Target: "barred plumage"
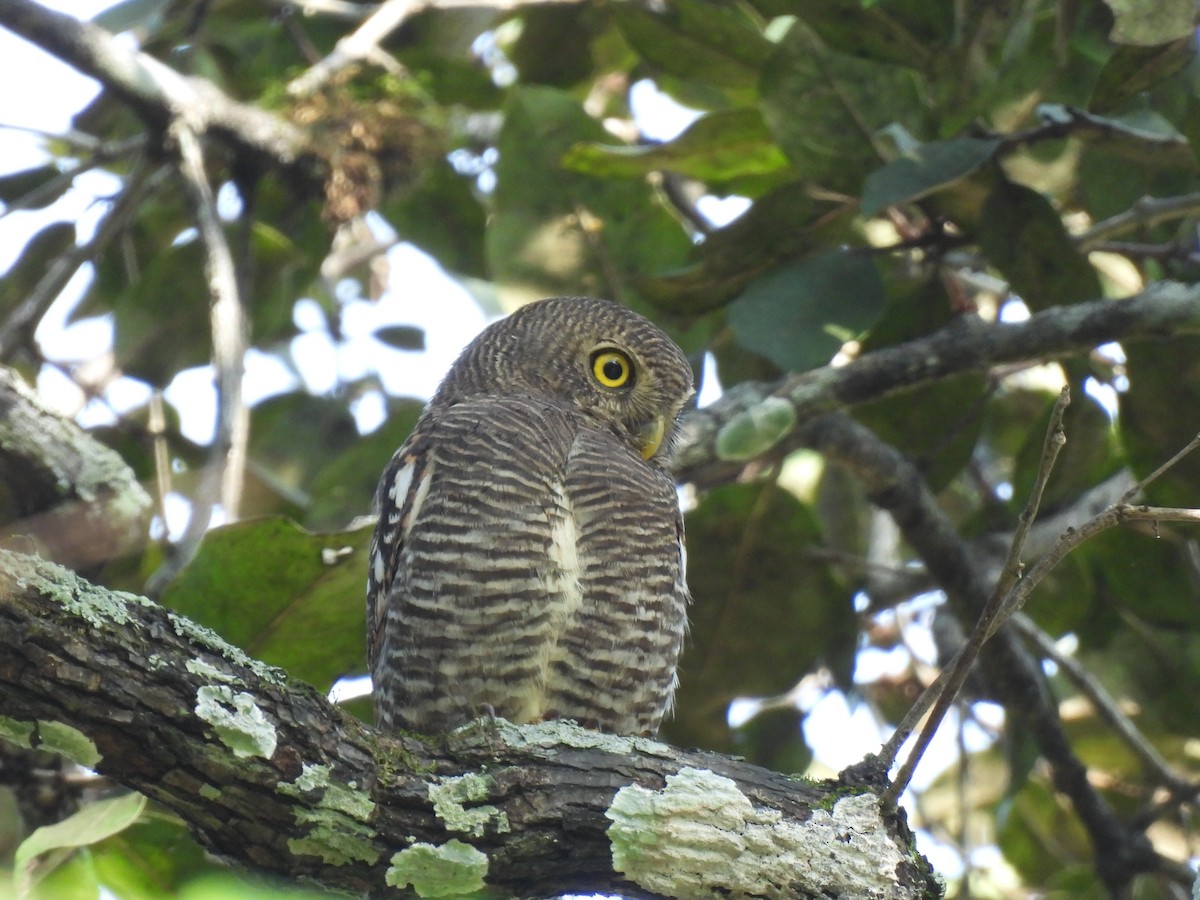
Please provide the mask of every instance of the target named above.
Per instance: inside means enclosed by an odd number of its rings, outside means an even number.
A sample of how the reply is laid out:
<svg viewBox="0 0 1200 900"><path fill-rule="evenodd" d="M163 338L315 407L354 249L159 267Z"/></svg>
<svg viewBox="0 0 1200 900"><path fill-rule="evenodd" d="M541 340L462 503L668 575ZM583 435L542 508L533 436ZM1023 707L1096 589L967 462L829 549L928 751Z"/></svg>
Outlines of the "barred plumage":
<svg viewBox="0 0 1200 900"><path fill-rule="evenodd" d="M408 438L383 474L377 495L380 517L372 546L368 588L368 648L378 724L432 733L444 731L488 711L520 723L562 716L615 733L654 733L671 703L686 623L682 522L673 481L665 469L678 413L692 393L692 372L679 347L646 319L605 300L558 298L529 305L488 328L461 354Z"/></svg>

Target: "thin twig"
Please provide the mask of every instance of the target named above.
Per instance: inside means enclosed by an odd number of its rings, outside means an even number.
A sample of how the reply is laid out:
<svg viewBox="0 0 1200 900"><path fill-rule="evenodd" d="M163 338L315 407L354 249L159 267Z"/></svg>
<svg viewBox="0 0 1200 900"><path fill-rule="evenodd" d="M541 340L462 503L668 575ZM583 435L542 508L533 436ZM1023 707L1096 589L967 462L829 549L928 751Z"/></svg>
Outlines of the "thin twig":
<svg viewBox="0 0 1200 900"><path fill-rule="evenodd" d="M1168 797L1160 802L1155 803L1136 815L1132 820L1133 825L1144 830L1160 819L1176 813L1182 805L1195 803L1200 796L1200 782L1188 783L1185 790L1170 792Z"/></svg>
<svg viewBox="0 0 1200 900"><path fill-rule="evenodd" d="M215 200L205 172L201 145L196 133L180 122L174 130L179 142L182 173L192 192L200 233L207 251L206 268L212 300L211 322L218 403L217 425L214 446L222 471L219 499L229 518L236 518L240 503L248 429L247 412L242 399L242 383L249 328L240 292L236 266L222 225L218 217Z"/></svg>
<svg viewBox="0 0 1200 900"><path fill-rule="evenodd" d="M215 199L205 171L202 146L196 132L182 119L177 119L170 128L179 148L180 170L190 195L200 237L206 252L206 272L211 298L211 324L218 409L215 434L208 464L193 502L188 525L170 557L149 580L147 590L156 594L194 555L210 523L218 500L231 520L237 517L244 477L249 417L241 392L249 330L240 292L235 262L217 212Z"/></svg>
<svg viewBox="0 0 1200 900"><path fill-rule="evenodd" d="M1135 259L1176 260L1194 259L1197 255L1193 247L1178 240L1157 244L1128 241L1100 241L1089 245L1088 250L1121 255Z"/></svg>
<svg viewBox="0 0 1200 900"><path fill-rule="evenodd" d="M309 137L303 129L259 107L234 101L206 79L182 75L151 55L130 48L94 22L82 21L70 14L50 10L30 0L3 0L0 4L0 26L33 43L84 74L95 78L130 106L136 114L154 128L167 128L176 116L189 115L192 129L199 133L213 133L238 152L289 167L312 162Z"/></svg>
<svg viewBox="0 0 1200 900"><path fill-rule="evenodd" d="M393 59L381 50L382 42L412 16L427 9L484 8L507 10L519 7L551 3L560 4L576 2L580 0L385 0L354 32L339 40L331 52L288 85L288 92L293 96L306 96L319 89L341 71L362 61L370 61L385 67L397 65Z"/></svg>
<svg viewBox="0 0 1200 900"><path fill-rule="evenodd" d="M108 214L102 219L92 239L85 244L76 246L59 256L47 269L45 273L21 303L8 315L0 326L0 359L6 359L21 341L25 332L33 327L66 286L81 265L95 258L123 228L131 217L139 210L141 201L165 176L169 169L164 166L152 171L146 164L138 164L131 172L124 190L119 194Z"/></svg>
<svg viewBox="0 0 1200 900"><path fill-rule="evenodd" d="M1118 504L1105 510L1078 528L1071 528L1062 534L1049 551L1029 570L1024 579L1015 585L1004 605L1001 615L997 617L989 636L1011 615L1022 608L1032 592L1067 555L1087 540L1108 529L1128 521L1173 522L1200 524L1200 509L1189 509Z"/></svg>
<svg viewBox="0 0 1200 900"><path fill-rule="evenodd" d="M880 763L880 769L890 769L904 743L916 729L936 700L945 695L947 686L965 648L964 644L943 668L937 677L918 697L906 713L876 756ZM895 794L898 797L902 790Z"/></svg>
<svg viewBox="0 0 1200 900"><path fill-rule="evenodd" d="M283 11L293 10L300 15L307 17L319 15L350 21L361 21L377 9L379 4L349 2L345 0L270 0L270 4Z"/></svg>
<svg viewBox="0 0 1200 900"><path fill-rule="evenodd" d="M385 0L355 31L339 40L331 52L288 85L288 93L294 96L305 96L311 94L333 78L337 73L362 60L376 57L381 52L379 45L411 15L428 4L419 0Z"/></svg>
<svg viewBox="0 0 1200 900"><path fill-rule="evenodd" d="M5 205L0 214L1 218L18 211L43 207L65 189L63 184L68 184L79 176L102 166L108 162L143 148L147 142L145 135L141 134L125 140L111 143L95 141L92 147L86 150L88 157L78 161L75 165L60 172L20 197ZM67 139L49 135L42 135L50 139Z"/></svg>
<svg viewBox="0 0 1200 900"><path fill-rule="evenodd" d="M1074 658L1059 651L1053 640L1023 613L1016 613L1011 617L1012 625L1042 656L1051 660L1092 704L1100 716L1128 746L1157 781L1175 793L1192 790L1190 783L1173 771L1170 765L1124 713L1120 709L1117 702L1099 682Z"/></svg>
<svg viewBox="0 0 1200 900"><path fill-rule="evenodd" d="M913 464L900 453L844 414L836 413L816 417L798 428L801 441L860 478L870 500L892 516L909 545L947 594L949 608L960 618L970 622L986 605L992 590L946 513L939 506ZM1087 771L1074 752L1040 666L1015 632L1006 630L984 645L980 657L987 695L1001 704L1023 723L1049 767L1050 782L1071 802L1089 836L1099 858L1110 862L1100 870L1101 880L1116 891L1134 874L1156 869L1159 857L1147 836L1121 820L1109 802L1087 778ZM874 754L859 765L840 773L845 783L873 783L885 768Z"/></svg>
<svg viewBox="0 0 1200 900"><path fill-rule="evenodd" d="M147 432L151 435L155 473L155 498L156 512L161 520L163 531L162 543L166 544L169 538L166 515L166 499L171 487L171 474L168 443L166 437L166 418L163 393L160 389L155 389L151 396L148 409Z"/></svg>
<svg viewBox="0 0 1200 900"><path fill-rule="evenodd" d="M1091 250L1099 243L1120 234L1174 219L1200 214L1200 192L1164 198L1142 197L1130 209L1097 223L1075 238L1081 250Z"/></svg>
<svg viewBox="0 0 1200 900"><path fill-rule="evenodd" d="M958 695L983 645L994 632L997 620L1021 571L1020 555L1030 528L1036 516L1044 490L1058 455L1066 440L1061 423L1070 400L1069 388L1064 386L1053 408L1044 441L1037 477L1028 502L1021 514L1010 547L1008 558L990 598L966 643L956 656L945 680L940 677L928 691L938 690L937 698L916 739L912 749L884 796L884 801L895 803L909 784L917 766L950 706Z"/></svg>
<svg viewBox="0 0 1200 900"><path fill-rule="evenodd" d="M1029 500L1019 516L1017 525L1010 546L1009 553L993 593L994 602L999 603L1019 578L1024 567L1020 558L1030 530L1037 516L1044 491L1057 457L1066 442L1066 436L1062 426L1063 418L1070 403L1070 386L1064 385L1052 410L1035 481Z"/></svg>
<svg viewBox="0 0 1200 900"><path fill-rule="evenodd" d="M1190 442L1165 462L1124 493L1116 505L1120 506L1127 505L1143 493L1146 487L1176 465L1200 445L1200 432Z"/></svg>

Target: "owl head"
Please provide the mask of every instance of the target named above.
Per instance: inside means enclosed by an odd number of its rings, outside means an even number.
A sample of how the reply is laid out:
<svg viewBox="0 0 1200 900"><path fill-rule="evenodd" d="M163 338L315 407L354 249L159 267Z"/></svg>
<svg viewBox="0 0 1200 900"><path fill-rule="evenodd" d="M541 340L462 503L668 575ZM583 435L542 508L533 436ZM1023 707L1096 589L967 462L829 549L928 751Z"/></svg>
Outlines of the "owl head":
<svg viewBox="0 0 1200 900"><path fill-rule="evenodd" d="M486 328L460 355L433 398L436 405L450 405L470 399L514 395L543 397L570 405L594 425L612 432L642 458L662 466L670 455L678 414L694 393L692 368L681 350L665 333L647 319L612 302L593 298L551 298L530 304Z"/></svg>

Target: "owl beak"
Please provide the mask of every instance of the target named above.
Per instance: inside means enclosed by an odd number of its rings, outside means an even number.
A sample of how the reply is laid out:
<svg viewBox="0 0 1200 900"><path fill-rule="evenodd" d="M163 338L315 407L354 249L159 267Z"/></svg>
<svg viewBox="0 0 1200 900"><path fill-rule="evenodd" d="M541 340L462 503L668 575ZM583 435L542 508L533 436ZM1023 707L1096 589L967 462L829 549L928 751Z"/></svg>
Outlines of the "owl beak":
<svg viewBox="0 0 1200 900"><path fill-rule="evenodd" d="M661 444L665 435L666 425L664 418L659 415L648 422L637 432L636 436L640 453L645 460L651 459L657 451Z"/></svg>

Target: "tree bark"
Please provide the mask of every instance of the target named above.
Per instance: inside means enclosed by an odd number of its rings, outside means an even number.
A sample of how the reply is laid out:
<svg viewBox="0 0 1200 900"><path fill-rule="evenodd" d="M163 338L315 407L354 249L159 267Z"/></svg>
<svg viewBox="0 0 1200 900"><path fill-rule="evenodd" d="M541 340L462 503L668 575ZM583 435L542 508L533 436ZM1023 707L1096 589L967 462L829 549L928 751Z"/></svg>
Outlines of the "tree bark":
<svg viewBox="0 0 1200 900"><path fill-rule="evenodd" d="M672 469L678 480L702 487L733 481L749 462L778 456L788 446L782 442L803 422L824 414L966 372L981 372L1004 363L1031 363L1091 352L1105 342L1143 340L1193 334L1200 330L1200 285L1160 281L1137 295L1117 300L1101 299L1043 310L1018 323L988 322L973 314L964 314L928 336L873 351L843 365L832 365L789 375L774 383L744 381L729 389L716 403L688 414L682 439L674 454Z"/></svg>
<svg viewBox="0 0 1200 900"><path fill-rule="evenodd" d="M439 739L380 734L332 706L312 689L228 646L215 635L141 597L107 591L36 557L0 551L0 717L0 732L21 744L67 751L79 761L155 800L184 818L204 845L226 859L290 877L307 877L333 888L375 895L404 890L424 896L470 893L488 886L505 896L542 897L565 891L609 891L632 897L811 897L911 898L940 896L940 888L915 848L902 812L886 812L870 787L792 778L711 753L678 750L651 739L603 735L563 722L518 727L500 720L480 720Z"/></svg>
<svg viewBox="0 0 1200 900"><path fill-rule="evenodd" d="M143 548L153 503L121 456L67 419L49 409L13 369L0 366L0 482L6 490L0 505L0 540L16 543L22 550L39 553L80 571Z"/></svg>

